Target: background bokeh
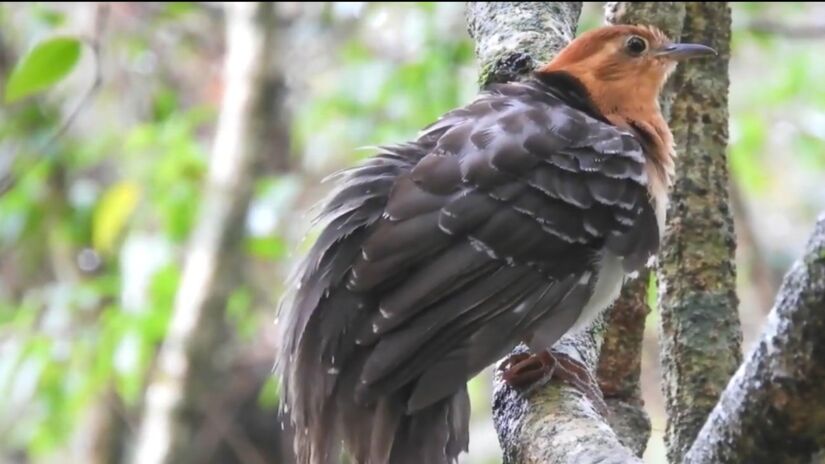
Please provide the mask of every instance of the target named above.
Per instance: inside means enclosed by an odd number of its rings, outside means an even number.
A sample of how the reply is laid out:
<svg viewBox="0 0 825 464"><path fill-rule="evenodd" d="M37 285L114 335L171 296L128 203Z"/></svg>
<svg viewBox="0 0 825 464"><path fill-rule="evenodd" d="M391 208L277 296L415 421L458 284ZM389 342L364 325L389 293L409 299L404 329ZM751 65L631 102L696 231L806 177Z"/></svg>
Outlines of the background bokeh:
<svg viewBox="0 0 825 464"><path fill-rule="evenodd" d="M100 434L110 435L124 453L135 440L146 383L169 320L187 243L197 214L221 97L225 43L222 5L213 3L128 3L98 4L3 3L0 7L0 83L4 87L16 62L41 40L67 33L90 38L99 45L98 60L85 50L71 74L44 93L0 106L0 340L0 463L86 462ZM224 419L244 424L237 433L260 433L277 408L277 388L269 373L274 353L273 319L286 275L308 244L309 209L326 191L321 178L370 154L358 147L403 141L446 110L470 100L477 90L477 69L461 3L283 3L278 6L279 58L286 81L289 136L273 134L272 145L289 145L288 160L264 160L258 168L246 228L243 284L233 290L225 312L243 365L257 370L244 394L253 398ZM783 274L799 254L818 214L825 210L825 5L812 3L734 3L730 101L730 146L731 192L738 237L738 285L746 351L760 330ZM656 307L649 316L643 363L643 391L654 429L646 459L649 463L665 463L662 439L665 421L659 383ZM474 414L469 464L500 463L490 415L490 380L485 373L471 383ZM586 5L581 30L601 24L600 3ZM100 85L86 98L99 73ZM264 418L253 424L243 420L252 416ZM235 455L225 462L249 462Z"/></svg>

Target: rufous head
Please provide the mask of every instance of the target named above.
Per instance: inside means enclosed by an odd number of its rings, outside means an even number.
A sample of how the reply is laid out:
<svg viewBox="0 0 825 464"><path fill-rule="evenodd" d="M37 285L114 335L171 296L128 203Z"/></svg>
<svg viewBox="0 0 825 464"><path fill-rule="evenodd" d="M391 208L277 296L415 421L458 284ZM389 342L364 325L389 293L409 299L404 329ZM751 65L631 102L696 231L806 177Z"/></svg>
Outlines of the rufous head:
<svg viewBox="0 0 825 464"><path fill-rule="evenodd" d="M577 78L591 94L591 98L603 113L610 114L630 110L632 106L655 104L662 88L679 61L690 58L715 55L716 51L706 45L683 43L674 43L660 30L651 26L638 26L621 25L602 27L586 32L574 40L548 64L540 69L539 73L563 71Z"/></svg>

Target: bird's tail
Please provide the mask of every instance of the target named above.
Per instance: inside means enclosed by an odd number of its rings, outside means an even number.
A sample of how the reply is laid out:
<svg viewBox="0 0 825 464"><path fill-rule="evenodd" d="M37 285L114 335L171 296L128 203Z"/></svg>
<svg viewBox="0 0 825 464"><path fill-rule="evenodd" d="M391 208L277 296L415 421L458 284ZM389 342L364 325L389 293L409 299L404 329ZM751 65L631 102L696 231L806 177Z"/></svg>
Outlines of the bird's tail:
<svg viewBox="0 0 825 464"><path fill-rule="evenodd" d="M330 307L324 307L304 321L294 314L283 321L286 325L277 370L281 381L280 398L283 413L290 422L294 433L294 449L297 464L454 464L461 452L468 450L470 405L466 386L451 396L429 406L415 411L407 411L414 381L406 387L365 398L358 394L363 366L370 353L370 348L357 345L344 333L334 343L321 336L328 327L349 327L349 319L357 317L357 304L345 304L346 291L342 290L329 295ZM339 347L331 359L324 355L325 347L331 343ZM334 316L342 318L334 322L327 319Z"/></svg>
<svg viewBox="0 0 825 464"><path fill-rule="evenodd" d="M468 450L470 403L466 388L426 408L410 413L406 412L407 396L401 390L393 396L382 396L367 405L353 400L355 383L345 378L339 378L333 395L325 398L318 394L317 372L302 371L298 369L293 374L305 379L303 388L293 383L292 389L283 391L284 413L288 415L295 429L293 445L298 464L455 464L460 454Z"/></svg>
<svg viewBox="0 0 825 464"><path fill-rule="evenodd" d="M290 280L279 315L279 349L276 372L281 381L280 399L284 415L288 416L294 433L294 448L298 464L453 464L468 445L470 404L466 388L428 407L413 411L407 410L412 387L388 390L366 399L357 396L364 364L372 348L356 344L357 328L373 303L367 296L348 292L344 279L362 251L361 245L372 225L381 218L393 183L388 181L410 171L418 159L430 151L428 147L411 144L383 150L382 154L345 173L345 178L331 194L321 215L322 231Z"/></svg>

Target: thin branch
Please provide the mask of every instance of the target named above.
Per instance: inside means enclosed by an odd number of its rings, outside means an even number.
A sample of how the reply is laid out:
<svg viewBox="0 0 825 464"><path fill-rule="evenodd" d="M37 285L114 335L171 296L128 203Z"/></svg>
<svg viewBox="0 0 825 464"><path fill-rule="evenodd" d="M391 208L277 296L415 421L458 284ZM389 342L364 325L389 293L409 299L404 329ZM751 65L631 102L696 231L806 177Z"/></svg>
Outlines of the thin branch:
<svg viewBox="0 0 825 464"><path fill-rule="evenodd" d="M738 370L705 424L686 457L686 464L771 463L779 464L823 462L812 458L825 447L825 396L822 389L825 384L825 323L825 213L819 219L805 252L786 277L760 340L750 353L747 360Z"/></svg>

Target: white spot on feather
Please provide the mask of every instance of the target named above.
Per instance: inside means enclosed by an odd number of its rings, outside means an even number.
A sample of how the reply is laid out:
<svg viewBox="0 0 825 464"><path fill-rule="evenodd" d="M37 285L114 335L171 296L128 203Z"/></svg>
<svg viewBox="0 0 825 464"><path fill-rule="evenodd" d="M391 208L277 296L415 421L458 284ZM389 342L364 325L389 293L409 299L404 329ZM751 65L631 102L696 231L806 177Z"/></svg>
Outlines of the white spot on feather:
<svg viewBox="0 0 825 464"><path fill-rule="evenodd" d="M526 302L522 302L514 309L514 313L516 314L520 314L524 312L527 308L527 306L528 306Z"/></svg>
<svg viewBox="0 0 825 464"><path fill-rule="evenodd" d="M439 221L438 224L439 229L446 234L451 236L454 235L453 232L448 229Z"/></svg>

